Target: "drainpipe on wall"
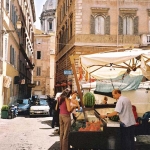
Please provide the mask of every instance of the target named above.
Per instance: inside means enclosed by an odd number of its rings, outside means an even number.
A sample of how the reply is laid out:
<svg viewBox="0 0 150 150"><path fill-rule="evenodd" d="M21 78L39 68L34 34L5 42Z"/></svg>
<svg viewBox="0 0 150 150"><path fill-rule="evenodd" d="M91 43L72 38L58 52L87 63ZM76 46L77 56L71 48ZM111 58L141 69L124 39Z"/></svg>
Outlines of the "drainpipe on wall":
<svg viewBox="0 0 150 150"><path fill-rule="evenodd" d="M117 1L117 16L116 14L117 18L117 44L116 42L117 46L117 52L118 50L118 28L119 30L118 26L119 27L118 23L120 22L118 21L119 15L118 17L119 13L118 11L119 11L118 5L119 7L118 0Z"/></svg>
<svg viewBox="0 0 150 150"><path fill-rule="evenodd" d="M2 13L3 0L0 0L0 74L4 73L3 72L3 32L2 34L3 26L3 11Z"/></svg>

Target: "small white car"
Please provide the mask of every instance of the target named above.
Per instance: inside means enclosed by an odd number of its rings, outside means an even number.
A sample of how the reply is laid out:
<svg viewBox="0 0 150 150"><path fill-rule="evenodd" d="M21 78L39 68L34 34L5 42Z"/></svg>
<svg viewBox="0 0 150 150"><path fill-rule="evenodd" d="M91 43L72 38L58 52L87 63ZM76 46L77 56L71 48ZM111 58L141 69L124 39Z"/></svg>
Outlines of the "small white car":
<svg viewBox="0 0 150 150"><path fill-rule="evenodd" d="M42 115L46 116L50 116L50 110L49 112L50 108L48 104L46 99L40 99L36 101L35 100L34 106L33 104L30 108L30 118L32 116L41 115L44 116Z"/></svg>

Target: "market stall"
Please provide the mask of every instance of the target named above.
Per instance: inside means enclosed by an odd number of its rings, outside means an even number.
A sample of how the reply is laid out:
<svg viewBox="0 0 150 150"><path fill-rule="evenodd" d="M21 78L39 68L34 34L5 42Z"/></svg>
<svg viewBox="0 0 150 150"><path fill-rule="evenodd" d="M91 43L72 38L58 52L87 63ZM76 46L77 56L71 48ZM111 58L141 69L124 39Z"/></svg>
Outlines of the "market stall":
<svg viewBox="0 0 150 150"><path fill-rule="evenodd" d="M113 121L109 119L100 119L96 117L95 112L99 114L100 113L106 113L110 112L114 109L115 105L114 104L111 104L107 105L97 105L93 108L84 108L85 114L85 118L82 120L78 120L72 124L71 133L70 131L69 138L69 148L67 149L101 149L105 150L108 149L112 149L119 150L120 148L120 131L119 129L120 125L118 121ZM95 127L98 127L98 129L93 128Z"/></svg>
<svg viewBox="0 0 150 150"><path fill-rule="evenodd" d="M122 88L121 90L127 91L128 90L133 90L137 89L144 76L148 79L150 79L150 50L133 49L128 51L121 52L105 53L94 54L88 55L81 55L79 59L82 67L85 73L88 73L88 76L94 78L100 82L104 82L102 83L96 84L96 89L100 92L104 94L107 89L111 94L112 89L116 88ZM69 148L80 149L111 149L120 150L120 137L119 122L111 121L109 119L106 121L101 121L103 122L99 131L86 131L72 130L69 135ZM83 110L84 118L82 123L79 123L85 125L87 120L89 122L97 117L93 114L89 116L90 110L85 109L82 98L83 97L75 68L74 60L76 56L70 56L72 68L76 83ZM94 108L101 114L105 114L109 112L112 112L115 105L95 105ZM109 143L109 138L110 140L115 142ZM109 84L105 83L109 81ZM101 92L101 90L105 90L103 91Z"/></svg>

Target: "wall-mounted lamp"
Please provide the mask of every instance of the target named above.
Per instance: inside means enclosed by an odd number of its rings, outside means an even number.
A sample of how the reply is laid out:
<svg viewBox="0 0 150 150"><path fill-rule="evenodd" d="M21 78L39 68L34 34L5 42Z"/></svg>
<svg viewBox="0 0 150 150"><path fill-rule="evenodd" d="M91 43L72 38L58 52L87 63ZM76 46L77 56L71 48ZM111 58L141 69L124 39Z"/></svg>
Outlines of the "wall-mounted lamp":
<svg viewBox="0 0 150 150"><path fill-rule="evenodd" d="M33 62L32 67L33 70L35 66L35 65Z"/></svg>
<svg viewBox="0 0 150 150"><path fill-rule="evenodd" d="M33 62L32 66L26 66L26 70L34 69L35 65Z"/></svg>

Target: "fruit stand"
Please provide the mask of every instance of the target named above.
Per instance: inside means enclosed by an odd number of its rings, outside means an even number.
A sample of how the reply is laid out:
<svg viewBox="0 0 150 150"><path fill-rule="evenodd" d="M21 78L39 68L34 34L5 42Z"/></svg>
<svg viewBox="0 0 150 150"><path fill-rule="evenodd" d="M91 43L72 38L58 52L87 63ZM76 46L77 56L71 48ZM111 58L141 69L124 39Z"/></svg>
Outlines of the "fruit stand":
<svg viewBox="0 0 150 150"><path fill-rule="evenodd" d="M106 120L102 120L104 119L99 120L94 114L94 111L102 112L114 109L115 105L113 104L108 104L106 105L96 105L92 108L84 108L85 115L85 119L79 120L78 120L73 124L72 125L71 131L69 134L69 139L68 143L69 147L68 149L73 150L71 149L76 149L80 150L85 149L99 149L104 150L111 149L120 150L120 126L119 122L112 121L108 119ZM95 129L94 127L91 127L91 124L96 126L99 124L100 125L99 128Z"/></svg>

